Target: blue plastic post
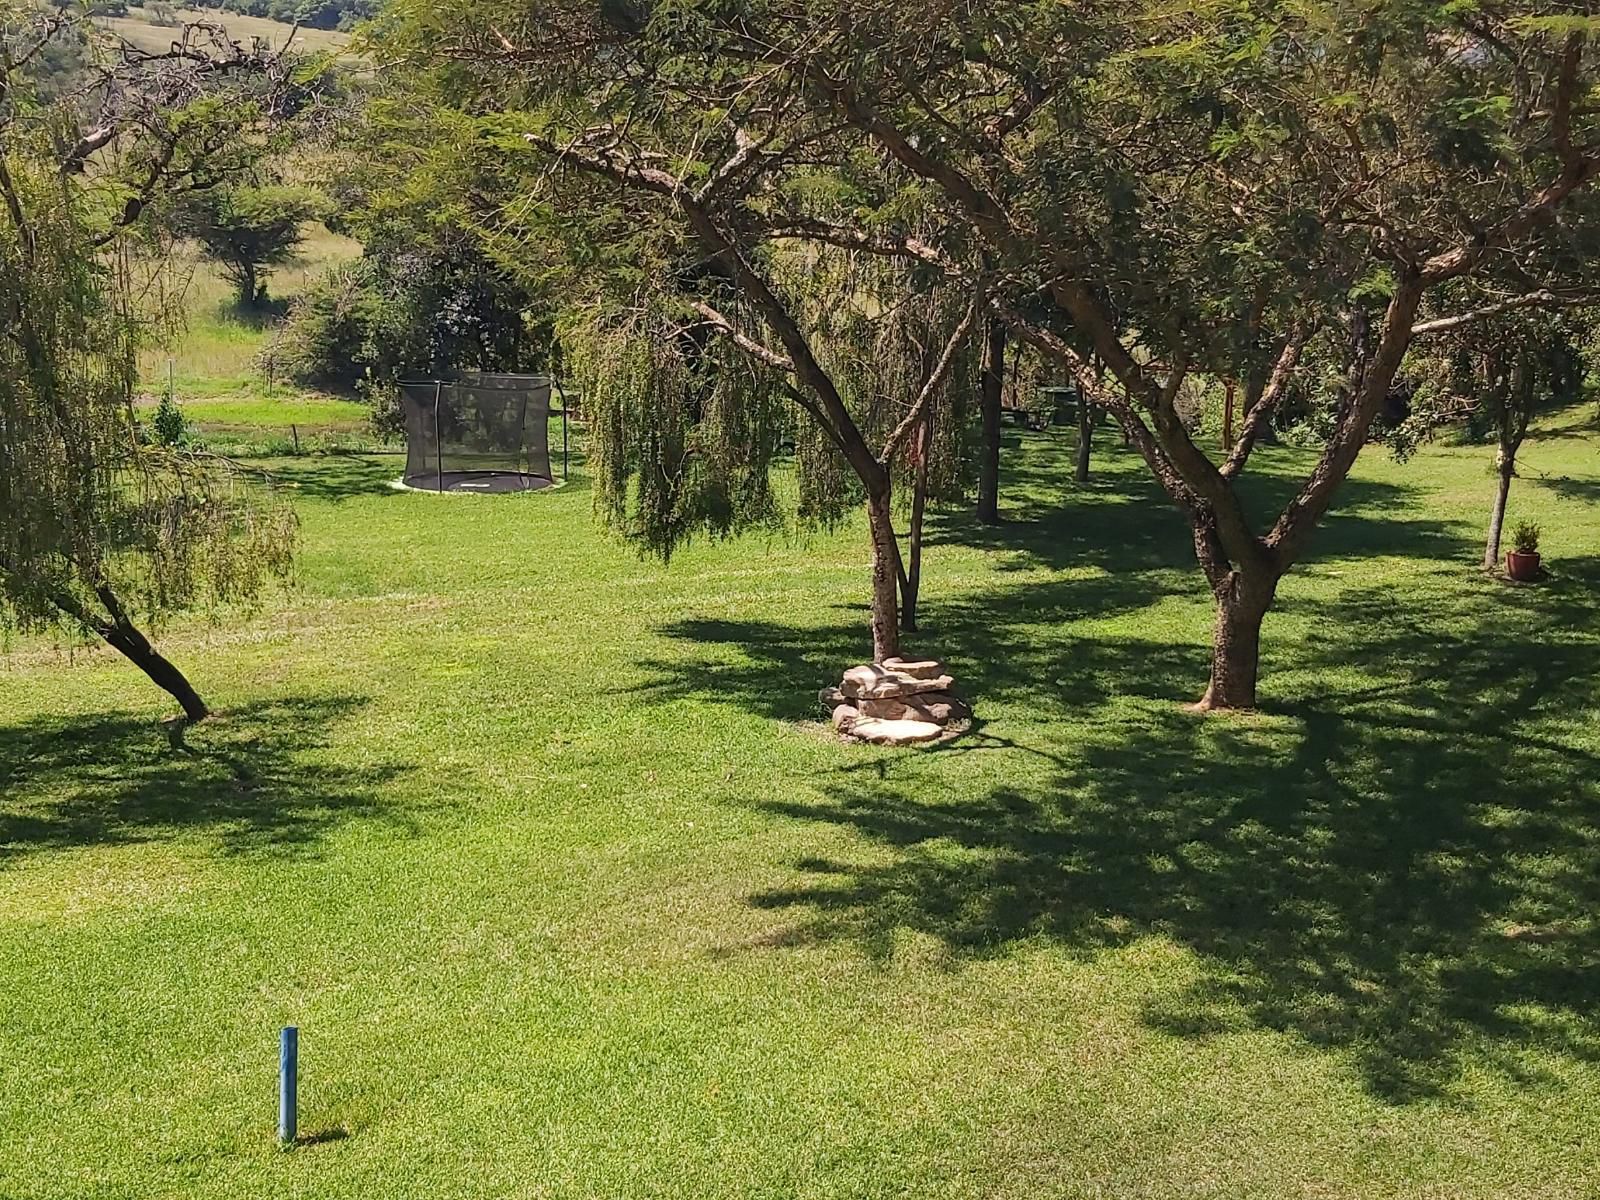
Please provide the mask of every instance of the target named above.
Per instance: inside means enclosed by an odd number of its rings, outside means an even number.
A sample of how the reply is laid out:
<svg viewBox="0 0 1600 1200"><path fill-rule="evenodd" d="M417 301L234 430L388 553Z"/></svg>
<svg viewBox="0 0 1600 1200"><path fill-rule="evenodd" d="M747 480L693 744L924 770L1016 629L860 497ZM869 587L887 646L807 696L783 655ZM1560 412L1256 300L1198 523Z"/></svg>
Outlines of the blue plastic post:
<svg viewBox="0 0 1600 1200"><path fill-rule="evenodd" d="M280 1107L278 1133L279 1141L286 1145L292 1145L297 1137L298 1031L297 1027L286 1027L281 1030L280 1049Z"/></svg>

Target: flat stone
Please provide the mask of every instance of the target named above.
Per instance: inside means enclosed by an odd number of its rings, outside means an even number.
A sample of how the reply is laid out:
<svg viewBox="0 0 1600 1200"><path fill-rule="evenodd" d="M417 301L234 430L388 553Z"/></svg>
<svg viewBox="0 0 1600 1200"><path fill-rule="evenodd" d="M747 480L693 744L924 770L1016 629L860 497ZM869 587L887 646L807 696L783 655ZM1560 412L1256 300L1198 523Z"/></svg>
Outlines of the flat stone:
<svg viewBox="0 0 1600 1200"><path fill-rule="evenodd" d="M931 692L901 698L883 699L863 699L856 703L863 717L888 720L914 720L946 725L971 717L971 709L965 702L947 692Z"/></svg>
<svg viewBox="0 0 1600 1200"><path fill-rule="evenodd" d="M945 731L942 726L929 722L909 720L881 720L869 718L861 718L852 723L847 730L849 736L863 742L891 746L903 746L932 742L942 737Z"/></svg>
<svg viewBox="0 0 1600 1200"><path fill-rule="evenodd" d="M861 666L846 672L842 687L845 696L852 699L894 699L931 692L945 692L954 686L954 680L947 676L930 679L922 679L878 666Z"/></svg>
<svg viewBox="0 0 1600 1200"><path fill-rule="evenodd" d="M861 718L860 710L846 704L834 708L832 715L832 721L835 728L842 733L850 733Z"/></svg>
<svg viewBox="0 0 1600 1200"><path fill-rule="evenodd" d="M894 673L924 680L936 680L945 675L946 671L943 663L936 661L913 662L897 658L891 658L884 661L883 667Z"/></svg>

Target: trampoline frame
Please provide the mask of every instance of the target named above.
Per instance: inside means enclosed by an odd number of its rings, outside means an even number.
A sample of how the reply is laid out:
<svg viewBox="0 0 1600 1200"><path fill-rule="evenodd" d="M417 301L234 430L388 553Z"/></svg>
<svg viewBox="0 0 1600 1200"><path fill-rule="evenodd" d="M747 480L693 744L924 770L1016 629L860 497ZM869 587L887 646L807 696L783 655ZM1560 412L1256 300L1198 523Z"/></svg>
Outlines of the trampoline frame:
<svg viewBox="0 0 1600 1200"><path fill-rule="evenodd" d="M557 486L556 479L526 471L506 470L444 471L444 444L441 437L440 412L445 381L437 378L434 382L433 414L436 488L420 487L413 484L413 479L422 480L427 476L404 475L399 484L405 490L445 495L492 495L522 493L546 490ZM562 467L561 486L570 481L570 410L564 390L556 377L550 376L550 387L561 402L562 430ZM473 478L501 479L511 477L526 481L540 481L543 486L526 486L511 488L445 487L446 478L456 479Z"/></svg>

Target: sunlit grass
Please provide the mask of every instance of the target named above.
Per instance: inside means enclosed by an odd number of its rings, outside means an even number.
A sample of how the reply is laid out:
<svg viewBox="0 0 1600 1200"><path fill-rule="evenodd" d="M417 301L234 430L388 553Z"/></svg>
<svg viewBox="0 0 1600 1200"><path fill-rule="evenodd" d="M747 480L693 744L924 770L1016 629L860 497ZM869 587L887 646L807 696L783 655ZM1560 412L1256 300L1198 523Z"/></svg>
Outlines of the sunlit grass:
<svg viewBox="0 0 1600 1200"><path fill-rule="evenodd" d="M141 371L148 392L165 392L170 379L177 396L186 400L237 397L264 399L297 391L280 379L268 379L260 358L281 318L282 307L334 265L360 255L359 243L313 224L294 262L273 270L268 281L269 295L276 307L262 312L240 311L235 290L215 265L204 260L193 246L179 246L164 274L160 294L182 314L175 336L168 345L150 347L141 358Z"/></svg>
<svg viewBox="0 0 1600 1200"><path fill-rule="evenodd" d="M0 663L0 1185L5 1200L530 1197L1367 1197L1586 1200L1600 1191L1600 571L1600 443L1586 409L1548 423L1529 447L1512 514L1544 525L1551 578L1512 588L1475 569L1492 486L1486 447L1429 447L1407 466L1370 451L1268 623L1263 714L1203 720L1182 709L1202 689L1212 611L1182 524L1129 453L1108 447L1088 489L1071 485L1070 434L1009 434L1003 529L941 515L927 565L925 627L910 649L946 656L983 722L969 740L943 751L898 753L843 746L816 725L815 692L868 652L864 531L692 545L664 568L597 532L585 488L492 499L395 493L395 457L270 461L305 521L298 587L257 612L178 621L159 638L221 711L177 754L156 723L172 707L113 655L22 641ZM284 1155L272 1143L277 1028L302 1027L302 1130L323 1139ZM1258 514L1288 492L1308 453L1265 447L1250 494Z"/></svg>
<svg viewBox="0 0 1600 1200"><path fill-rule="evenodd" d="M178 22L209 21L222 24L232 38L246 42L257 38L271 49L282 49L287 43L295 27L275 21L212 9L194 9L175 7L174 14ZM178 30L173 26L156 25L150 18L150 8L131 7L126 17L98 17L97 22L140 49L156 53L164 51L171 45ZM294 35L294 46L308 53L343 50L349 40L348 35L339 32L302 28Z"/></svg>

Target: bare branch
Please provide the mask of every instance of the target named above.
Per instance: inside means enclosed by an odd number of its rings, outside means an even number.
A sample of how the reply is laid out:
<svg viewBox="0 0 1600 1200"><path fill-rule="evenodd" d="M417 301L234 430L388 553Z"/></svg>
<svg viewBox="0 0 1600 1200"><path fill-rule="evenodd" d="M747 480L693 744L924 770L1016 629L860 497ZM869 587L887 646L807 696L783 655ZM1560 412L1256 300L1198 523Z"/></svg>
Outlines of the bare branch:
<svg viewBox="0 0 1600 1200"><path fill-rule="evenodd" d="M1244 419L1238 439L1221 469L1224 479L1234 479L1243 471L1265 425L1287 390L1298 367L1303 349L1309 338L1309 328L1298 325L1291 330L1267 383L1259 396L1254 399Z"/></svg>
<svg viewBox="0 0 1600 1200"><path fill-rule="evenodd" d="M1431 320L1414 325L1412 331L1413 337L1448 332L1510 312L1528 308L1577 306L1600 303L1600 293L1592 292L1560 293L1544 288L1531 293L1486 305L1448 317Z"/></svg>
<svg viewBox="0 0 1600 1200"><path fill-rule="evenodd" d="M691 305L705 320L706 324L720 332L747 354L768 366L792 374L796 367L791 359L763 345L736 329L729 319L704 301L694 300Z"/></svg>

